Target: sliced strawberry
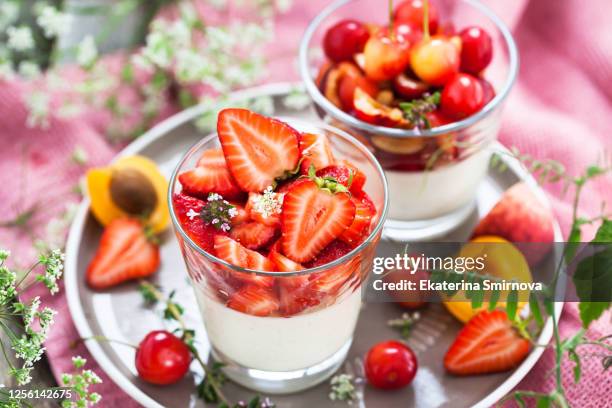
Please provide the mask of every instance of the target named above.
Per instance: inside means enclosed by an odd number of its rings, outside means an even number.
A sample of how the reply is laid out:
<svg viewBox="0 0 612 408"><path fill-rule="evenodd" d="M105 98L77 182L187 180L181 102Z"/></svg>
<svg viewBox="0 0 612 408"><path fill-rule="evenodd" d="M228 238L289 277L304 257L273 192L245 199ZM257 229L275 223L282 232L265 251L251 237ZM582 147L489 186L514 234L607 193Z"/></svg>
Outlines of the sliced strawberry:
<svg viewBox="0 0 612 408"><path fill-rule="evenodd" d="M243 313L249 314L262 317L267 316L275 312L279 309L280 305L279 301L271 290L255 285L247 285L232 295L227 303L228 307Z"/></svg>
<svg viewBox="0 0 612 408"><path fill-rule="evenodd" d="M281 278L279 286L280 310L281 314L286 317L298 314L311 307L314 307L320 304L321 296L317 293L310 290L309 286L305 284L301 286L294 286L297 280L291 281L286 281L285 278ZM306 278L299 281L301 283L307 283L309 280L304 276L295 276L288 279L302 278Z"/></svg>
<svg viewBox="0 0 612 408"><path fill-rule="evenodd" d="M137 220L124 218L115 220L107 226L102 235L99 246L86 272L86 279L89 286L95 289L105 289L123 282L130 280L148 277L156 271L160 262L159 247L151 242L146 235L142 225Z"/></svg>
<svg viewBox="0 0 612 408"><path fill-rule="evenodd" d="M482 311L475 316L462 328L457 337L447 352L444 359L444 366L450 373L460 375L484 374L509 370L517 366L529 353L530 345L529 341L518 334L513 328L505 312L498 310L492 312Z"/></svg>
<svg viewBox="0 0 612 408"><path fill-rule="evenodd" d="M250 220L250 215L246 208L239 204L235 202L231 202L230 204L234 206L236 211L234 216L231 219L231 224L233 225L237 225L246 222Z"/></svg>
<svg viewBox="0 0 612 408"><path fill-rule="evenodd" d="M361 192L366 180L366 176L355 167L347 163L348 164L335 164L316 171L316 175L320 177L329 177L334 179L339 183L347 187L351 193L357 194Z"/></svg>
<svg viewBox="0 0 612 408"><path fill-rule="evenodd" d="M251 219L265 225L275 227L279 227L281 222L280 213L274 212L271 214L269 214L259 211L260 207L257 203L261 201L264 196L262 194L254 193L249 193L248 201L247 202L245 208L249 215ZM284 194L280 193L276 193L277 195L275 199L282 203L283 198Z"/></svg>
<svg viewBox="0 0 612 408"><path fill-rule="evenodd" d="M216 235L214 241L214 250L217 257L230 263L235 266L260 271L274 271L274 265L269 259L255 251L249 250L236 241L226 236ZM231 275L235 278L243 282L256 284L265 287L272 287L274 284L274 278L270 276L259 275L254 273L232 271Z"/></svg>
<svg viewBox="0 0 612 408"><path fill-rule="evenodd" d="M355 207L348 193L333 193L319 188L314 181L309 180L293 187L284 197L281 229L283 236L281 244L283 253L290 258L297 262L303 262L313 259L326 246L340 236L353 221L355 214Z"/></svg>
<svg viewBox="0 0 612 408"><path fill-rule="evenodd" d="M355 217L352 224L348 227L338 239L347 243L355 245L361 243L369 231L372 218L375 214L375 212L369 204L356 197L351 197L351 199L354 203L356 207Z"/></svg>
<svg viewBox="0 0 612 408"><path fill-rule="evenodd" d="M299 132L283 122L268 118L248 110L231 108L223 110L219 113L217 127L219 139L229 168L237 183L244 191L253 192L262 192L269 186L273 185L276 179L295 169L299 159L299 149L298 144Z"/></svg>
<svg viewBox="0 0 612 408"><path fill-rule="evenodd" d="M283 182L284 183L280 184L276 191L278 193L285 194L290 190L298 185L309 181L309 179L301 177L299 177L299 178ZM283 200L284 202L284 197Z"/></svg>
<svg viewBox="0 0 612 408"><path fill-rule="evenodd" d="M271 249L267 257L275 264L275 270L283 272L293 272L305 269L302 265L298 263L293 261L280 253L277 248L276 243Z"/></svg>
<svg viewBox="0 0 612 408"><path fill-rule="evenodd" d="M226 199L232 199L241 196L241 191L226 167L197 167L181 173L178 178L182 186L185 193L196 197L205 199L209 193L218 193Z"/></svg>
<svg viewBox="0 0 612 408"><path fill-rule="evenodd" d="M192 197L182 193L177 193L173 197L174 210L183 228L189 237L198 245L207 252L212 252L214 243L214 236L222 232L209 225L207 225L199 214L204 206L206 202L197 198Z"/></svg>
<svg viewBox="0 0 612 408"><path fill-rule="evenodd" d="M352 267L348 265L341 265L324 272L318 273L313 279L309 285L309 289L316 293L324 295L331 295L336 293L354 273L356 268Z"/></svg>
<svg viewBox="0 0 612 408"><path fill-rule="evenodd" d="M204 151L202 155L198 161L195 167L211 167L213 168L226 167L226 162L223 153L222 149L211 149Z"/></svg>
<svg viewBox="0 0 612 408"><path fill-rule="evenodd" d="M328 166L334 163L334 159L329 141L325 135L318 134L302 133L299 144L302 157L301 170L302 174L307 174L311 163L317 170Z"/></svg>
<svg viewBox="0 0 612 408"><path fill-rule="evenodd" d="M229 236L245 247L251 249L259 249L266 246L268 244L274 239L277 229L274 227L266 225L254 221L240 224L231 228Z"/></svg>
<svg viewBox="0 0 612 408"><path fill-rule="evenodd" d="M353 250L354 246L346 243L340 240L335 240L323 249L315 258L304 264L308 268L312 268L323 265L327 264L347 254Z"/></svg>

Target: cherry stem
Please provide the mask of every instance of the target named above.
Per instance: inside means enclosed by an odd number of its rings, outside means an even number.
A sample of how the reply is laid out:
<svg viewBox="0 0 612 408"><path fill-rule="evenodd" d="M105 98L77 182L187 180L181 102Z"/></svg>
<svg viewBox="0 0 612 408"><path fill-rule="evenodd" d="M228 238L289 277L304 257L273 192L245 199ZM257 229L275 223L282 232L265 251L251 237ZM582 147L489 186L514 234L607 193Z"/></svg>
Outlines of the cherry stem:
<svg viewBox="0 0 612 408"><path fill-rule="evenodd" d="M423 31L424 35L423 40L428 41L430 37L429 26L429 0L424 0L423 5Z"/></svg>
<svg viewBox="0 0 612 408"><path fill-rule="evenodd" d="M393 0L389 0L388 3L389 23L389 35L392 41L394 38L394 21L393 4Z"/></svg>
<svg viewBox="0 0 612 408"><path fill-rule="evenodd" d="M70 344L70 348L73 349L79 345L89 340L94 340L98 342L103 342L114 343L125 346L130 347L136 350L139 348L132 344L122 341L113 339L109 339L103 336L99 335L94 335L87 337L78 339L74 341Z"/></svg>
<svg viewBox="0 0 612 408"><path fill-rule="evenodd" d="M192 337L188 332L186 325L181 315L181 312L177 309L176 305L151 283L145 280L141 280L140 284L146 287L155 297L160 302L165 303L168 310L179 324L184 334L184 341L189 340L188 336ZM227 406L231 406L228 399L223 393L221 389L221 386L208 371L208 367L199 354L195 347L189 347L190 351L201 367L205 376L207 376L219 399Z"/></svg>

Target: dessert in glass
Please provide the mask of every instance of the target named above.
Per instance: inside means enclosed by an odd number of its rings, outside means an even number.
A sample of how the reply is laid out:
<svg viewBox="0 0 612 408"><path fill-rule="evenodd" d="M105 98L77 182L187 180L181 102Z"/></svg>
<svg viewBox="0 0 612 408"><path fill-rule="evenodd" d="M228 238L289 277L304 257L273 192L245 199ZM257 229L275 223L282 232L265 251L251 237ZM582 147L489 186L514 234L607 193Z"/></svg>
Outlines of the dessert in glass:
<svg viewBox="0 0 612 408"><path fill-rule="evenodd" d="M474 208L477 189L485 176L498 132L503 105L515 81L518 68L518 55L512 35L501 20L480 2L473 0L405 0L387 8L387 3L364 0L337 0L323 10L308 26L300 47L300 71L307 91L312 98L318 113L327 122L352 134L371 150L385 170L390 190L389 219L385 226L385 235L400 240L422 240L440 236L456 227L467 218Z"/></svg>
<svg viewBox="0 0 612 408"><path fill-rule="evenodd" d="M202 314L214 359L223 363L225 374L237 383L266 393L290 393L310 387L324 380L338 368L348 353L361 305L362 284L369 272L387 210L387 186L383 171L370 151L348 134L326 125L316 125L292 119L271 119L247 110L230 108L220 111L216 133L209 135L189 150L176 169L170 182L169 201L173 223Z"/></svg>

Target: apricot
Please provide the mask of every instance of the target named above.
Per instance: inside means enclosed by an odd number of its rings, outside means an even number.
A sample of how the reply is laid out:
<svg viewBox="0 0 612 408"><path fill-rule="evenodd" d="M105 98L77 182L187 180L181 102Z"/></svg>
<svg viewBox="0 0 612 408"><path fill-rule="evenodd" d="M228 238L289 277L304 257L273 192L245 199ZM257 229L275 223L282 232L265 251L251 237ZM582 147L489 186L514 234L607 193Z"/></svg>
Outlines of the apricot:
<svg viewBox="0 0 612 408"><path fill-rule="evenodd" d="M458 256L475 258L486 254L484 270L479 274L505 279L509 281L523 282L527 283L532 282L532 276L527 261L521 252L510 242L500 237L494 236L479 236L463 246ZM458 300L456 299L465 299L465 293L459 292L443 303L448 311L459 320L464 323L468 321L479 312L488 308L487 296L481 308L472 308L471 302ZM519 311L525 306L527 302L519 302L518 307ZM507 293L503 292L499 295L501 300L506 299ZM502 301L498 303L498 307L504 307L506 303ZM519 294L519 299L524 299L528 294Z"/></svg>
<svg viewBox="0 0 612 408"><path fill-rule="evenodd" d="M125 156L106 167L90 169L86 174L88 195L91 202L91 209L94 216L102 225L106 226L117 218L128 217L136 217L152 228L155 233L160 232L166 228L169 222L169 212L166 199L168 184L166 178L162 175L154 162L144 156Z"/></svg>

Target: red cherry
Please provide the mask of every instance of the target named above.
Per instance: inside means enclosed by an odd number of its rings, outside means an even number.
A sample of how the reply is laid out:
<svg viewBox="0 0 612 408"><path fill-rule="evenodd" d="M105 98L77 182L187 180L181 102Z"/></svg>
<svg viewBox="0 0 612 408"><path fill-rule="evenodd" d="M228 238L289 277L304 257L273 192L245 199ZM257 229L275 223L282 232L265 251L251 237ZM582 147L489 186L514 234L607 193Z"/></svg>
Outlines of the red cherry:
<svg viewBox="0 0 612 408"><path fill-rule="evenodd" d="M381 81L390 80L404 71L410 63L410 50L411 44L408 39L402 35L397 34L390 36L387 28L379 30L376 34L372 35L365 45L364 52L365 63L364 67L367 77L375 81Z"/></svg>
<svg viewBox="0 0 612 408"><path fill-rule="evenodd" d="M485 104L483 87L478 79L468 74L459 73L445 85L441 95L441 109L443 114L454 119L459 120L469 116L480 110Z"/></svg>
<svg viewBox="0 0 612 408"><path fill-rule="evenodd" d="M460 41L459 37L448 37L436 35L427 40L425 39L412 48L411 53L410 61L412 69L418 78L434 86L442 86L447 82L459 71L460 61Z"/></svg>
<svg viewBox="0 0 612 408"><path fill-rule="evenodd" d="M423 27L423 17L424 19L423 10L423 0L406 0L398 5L394 14L394 18L397 23L407 23L419 28ZM429 29L431 33L436 33L438 28L439 20L437 9L429 1L429 8L428 12L429 20Z"/></svg>
<svg viewBox="0 0 612 408"><path fill-rule="evenodd" d="M329 59L335 62L348 61L353 59L354 54L362 52L367 41L370 36L369 31L363 23L353 20L343 20L330 27L325 35L323 42L323 46L325 53Z"/></svg>
<svg viewBox="0 0 612 408"><path fill-rule="evenodd" d="M387 389L395 389L403 387L411 383L415 376L417 371L418 365L416 357L412 350L406 345L398 341L390 340L375 344L367 353L365 359L365 372L369 383L376 388Z"/></svg>
<svg viewBox="0 0 612 408"><path fill-rule="evenodd" d="M395 91L400 95L405 98L410 99L420 98L423 94L429 90L429 85L416 79L414 79L405 74L400 74L393 79L393 86Z"/></svg>
<svg viewBox="0 0 612 408"><path fill-rule="evenodd" d="M354 108L354 95L356 87L361 89L372 97L376 97L378 90L377 84L365 77L360 69L354 64L347 62L343 62L338 65L338 69L341 74L338 87L338 94L343 110L350 113Z"/></svg>
<svg viewBox="0 0 612 408"><path fill-rule="evenodd" d="M479 81L483 89L484 97L484 103L485 105L489 102L494 98L496 94L495 90L491 84L491 83L484 79L480 78L479 77Z"/></svg>
<svg viewBox="0 0 612 408"><path fill-rule="evenodd" d="M135 364L139 377L150 383L160 385L166 385L175 383L185 376L188 370L191 362L191 356L190 351L183 341L168 331L153 331L146 335L139 345L135 357Z"/></svg>
<svg viewBox="0 0 612 408"><path fill-rule="evenodd" d="M462 41L461 60L461 70L473 74L477 74L487 67L491 61L493 56L493 51L492 40L489 34L483 29L479 27L473 26L464 29L459 33Z"/></svg>

